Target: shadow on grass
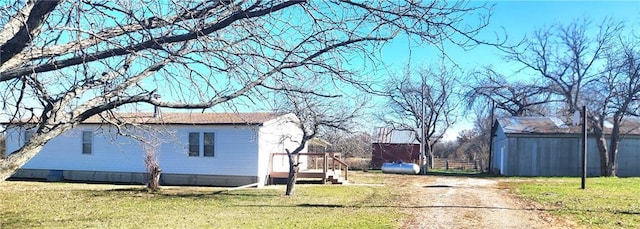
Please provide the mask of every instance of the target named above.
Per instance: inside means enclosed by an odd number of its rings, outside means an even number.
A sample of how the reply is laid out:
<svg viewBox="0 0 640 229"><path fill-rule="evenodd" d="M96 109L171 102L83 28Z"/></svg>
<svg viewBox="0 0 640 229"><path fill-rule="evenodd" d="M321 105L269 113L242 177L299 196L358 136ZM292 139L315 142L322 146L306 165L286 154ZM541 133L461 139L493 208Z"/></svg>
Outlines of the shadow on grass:
<svg viewBox="0 0 640 229"><path fill-rule="evenodd" d="M347 206L338 204L300 204L296 205L292 205L291 207L305 207L322 208L338 208L349 207L351 206Z"/></svg>
<svg viewBox="0 0 640 229"><path fill-rule="evenodd" d="M451 188L454 186L444 185L426 185L428 186L424 186L424 188Z"/></svg>
<svg viewBox="0 0 640 229"><path fill-rule="evenodd" d="M534 210L539 211L557 211L557 209L548 209L538 208L534 209L524 208L509 208L505 207L483 206L450 205L434 205L414 206L392 205L351 205L329 204L310 204L304 203L306 204L284 205L270 205L266 204L264 205L260 204L250 205L235 205L235 207L259 207L282 208L293 208L297 207L312 208L386 208L409 209L479 209L498 210L521 211L530 211Z"/></svg>
<svg viewBox="0 0 640 229"><path fill-rule="evenodd" d="M107 192L107 193L111 192L116 193L122 193L126 192L131 193L151 193L153 192L149 192L146 188L114 188L116 189L111 189L103 190L103 192Z"/></svg>
<svg viewBox="0 0 640 229"><path fill-rule="evenodd" d="M192 198L208 198L217 196L222 197L226 196L227 197L267 197L282 196L274 193L247 193L239 192L235 191L231 192L224 190L212 192L194 193L159 193L157 194L165 197L169 197Z"/></svg>
<svg viewBox="0 0 640 229"><path fill-rule="evenodd" d="M178 191L170 189L155 191L148 191L145 187L139 188L119 188L103 190L90 190L88 194L95 197L117 195L119 196L124 195L131 195L139 197L151 197L174 198L185 198L204 199L215 198L236 197L259 198L280 196L280 193L266 192L253 192L231 191L225 189L214 191L216 190L208 191Z"/></svg>
<svg viewBox="0 0 640 229"><path fill-rule="evenodd" d="M17 178L11 177L6 180L9 181L25 181L29 182L50 183L56 183L83 184L96 184L117 185L145 185L138 182L126 182L106 181L98 181L76 180L71 180L65 179L58 181L48 181L47 179L41 178Z"/></svg>
<svg viewBox="0 0 640 229"><path fill-rule="evenodd" d="M505 207L483 206L450 205L436 205L414 206L383 205L350 205L328 204L299 204L295 205L240 205L246 207L272 207L276 208L297 207L324 208L387 208L410 209L479 209L496 210L519 211L534 211L553 212L562 211L568 209L554 208L511 208ZM636 215L640 215L640 212L619 210L614 211L600 210L577 210L575 209L571 211L590 212L594 212L618 214Z"/></svg>
<svg viewBox="0 0 640 229"><path fill-rule="evenodd" d="M480 172L462 171L450 170L452 171L441 171L437 170L439 171L429 171L428 170L427 175L436 176L441 176L458 177L479 178L489 178L502 177L502 176L494 174L484 173Z"/></svg>
<svg viewBox="0 0 640 229"><path fill-rule="evenodd" d="M75 216L72 218L67 217L55 218L44 218L40 217L36 218L32 217L25 217L25 215L30 215L22 211L18 212L1 212L2 218L0 218L0 228L38 228L42 227L53 228L63 228L73 224L77 222L95 222L101 220L101 218L89 216Z"/></svg>
<svg viewBox="0 0 640 229"><path fill-rule="evenodd" d="M272 197L281 196L281 193L265 192L260 191L258 192L250 192L236 191L221 190L217 191L210 192L190 193L167 193L163 192L158 194L167 197L179 197L183 198L196 197L212 197L216 196L223 197L261 197L259 198L268 197Z"/></svg>

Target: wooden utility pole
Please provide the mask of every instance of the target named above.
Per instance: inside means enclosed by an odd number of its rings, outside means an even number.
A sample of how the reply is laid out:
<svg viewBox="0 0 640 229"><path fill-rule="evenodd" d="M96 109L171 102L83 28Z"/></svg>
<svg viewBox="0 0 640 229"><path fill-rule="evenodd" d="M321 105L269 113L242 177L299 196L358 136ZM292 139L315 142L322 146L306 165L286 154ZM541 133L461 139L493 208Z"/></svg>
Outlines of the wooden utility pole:
<svg viewBox="0 0 640 229"><path fill-rule="evenodd" d="M487 172L490 174L494 173L493 172L493 151L494 127L494 123L495 115L494 117L495 111L495 101L492 100L490 119L490 130L489 135L490 133L489 142L489 158Z"/></svg>
<svg viewBox="0 0 640 229"><path fill-rule="evenodd" d="M426 144L428 144L425 138L426 138L425 129L425 107L424 103L425 91L425 81L424 77L421 76L421 122L420 135L421 159L420 164L421 162L420 168L422 176L427 174L427 167L428 167L426 162L428 161L427 157L428 157L427 153L425 149Z"/></svg>
<svg viewBox="0 0 640 229"><path fill-rule="evenodd" d="M585 189L586 187L587 165L587 121L586 106L583 106L582 109L582 172L581 185L581 189Z"/></svg>

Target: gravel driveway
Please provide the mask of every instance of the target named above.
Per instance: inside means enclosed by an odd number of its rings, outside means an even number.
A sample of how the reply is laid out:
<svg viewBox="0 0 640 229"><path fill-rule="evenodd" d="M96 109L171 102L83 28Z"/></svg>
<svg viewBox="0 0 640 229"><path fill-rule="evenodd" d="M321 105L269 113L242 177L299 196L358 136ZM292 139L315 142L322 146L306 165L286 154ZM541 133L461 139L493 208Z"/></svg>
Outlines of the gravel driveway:
<svg viewBox="0 0 640 229"><path fill-rule="evenodd" d="M509 191L498 187L498 182L490 179L441 176L406 176L398 175L398 179L395 179L407 196L406 206L402 206L406 213L412 215L403 224L402 228L574 228L573 223L556 219L511 195Z"/></svg>

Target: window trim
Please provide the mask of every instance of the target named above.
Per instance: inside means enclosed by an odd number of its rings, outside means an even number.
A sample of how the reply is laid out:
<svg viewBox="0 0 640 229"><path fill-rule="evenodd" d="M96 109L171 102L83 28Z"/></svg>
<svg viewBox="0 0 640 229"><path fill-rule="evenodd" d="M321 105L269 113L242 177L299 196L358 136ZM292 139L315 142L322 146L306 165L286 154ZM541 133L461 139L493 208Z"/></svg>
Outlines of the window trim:
<svg viewBox="0 0 640 229"><path fill-rule="evenodd" d="M203 157L215 157L215 133L213 132L204 132L203 135ZM206 137L207 135L211 135L211 144L207 144ZM209 156L207 153L207 146L210 146L211 148L211 153Z"/></svg>
<svg viewBox="0 0 640 229"><path fill-rule="evenodd" d="M200 132L189 132L188 135L188 142L187 155L190 157L199 157L200 155L201 150L200 149ZM197 136L197 138L195 140L195 144L192 144L192 136ZM192 148L193 146L197 147L197 151L192 151ZM195 152L195 154L191 153L194 152Z"/></svg>
<svg viewBox="0 0 640 229"><path fill-rule="evenodd" d="M87 131L83 130L81 134L81 153L84 155L89 155L93 154L93 131ZM84 140L86 140L85 137L86 134L89 134L89 137L87 142ZM85 144L88 144L89 148L88 147L88 151L85 151Z"/></svg>
<svg viewBox="0 0 640 229"><path fill-rule="evenodd" d="M204 157L211 158L215 157L215 148L216 136L215 132L188 132L187 141L187 157ZM206 144L206 137L211 135L211 144ZM191 138L197 136L197 138ZM191 141L195 139L197 141ZM197 148L197 151L193 150ZM209 150L211 152L205 152ZM192 152L197 152L193 154Z"/></svg>
<svg viewBox="0 0 640 229"><path fill-rule="evenodd" d="M22 134L23 145L27 143L33 136L35 134L35 130L33 129L25 129L23 135Z"/></svg>

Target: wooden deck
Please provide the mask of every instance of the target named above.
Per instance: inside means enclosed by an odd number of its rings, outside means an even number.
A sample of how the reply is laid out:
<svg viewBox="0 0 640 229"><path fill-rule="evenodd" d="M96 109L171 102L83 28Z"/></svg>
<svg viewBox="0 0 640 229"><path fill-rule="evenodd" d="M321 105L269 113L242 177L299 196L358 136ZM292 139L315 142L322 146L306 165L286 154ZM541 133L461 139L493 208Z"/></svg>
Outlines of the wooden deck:
<svg viewBox="0 0 640 229"><path fill-rule="evenodd" d="M297 156L309 156L312 163L312 168L302 169L299 171L297 177L302 178L321 179L322 183L343 184L348 180L348 165L341 160L335 153L301 153ZM271 166L269 175L270 179L270 183L273 183L273 179L278 178L288 178L289 171L274 171L273 167ZM273 153L270 164L272 165L273 157L277 155L288 155L285 153Z"/></svg>
<svg viewBox="0 0 640 229"><path fill-rule="evenodd" d="M307 170L302 170L298 172L298 178L326 178L330 176L334 176L335 172L331 171L324 172L323 170L315 169L311 169ZM274 171L270 173L270 176L274 178L288 178L289 172L276 172ZM341 171L337 171L337 175L341 173Z"/></svg>

